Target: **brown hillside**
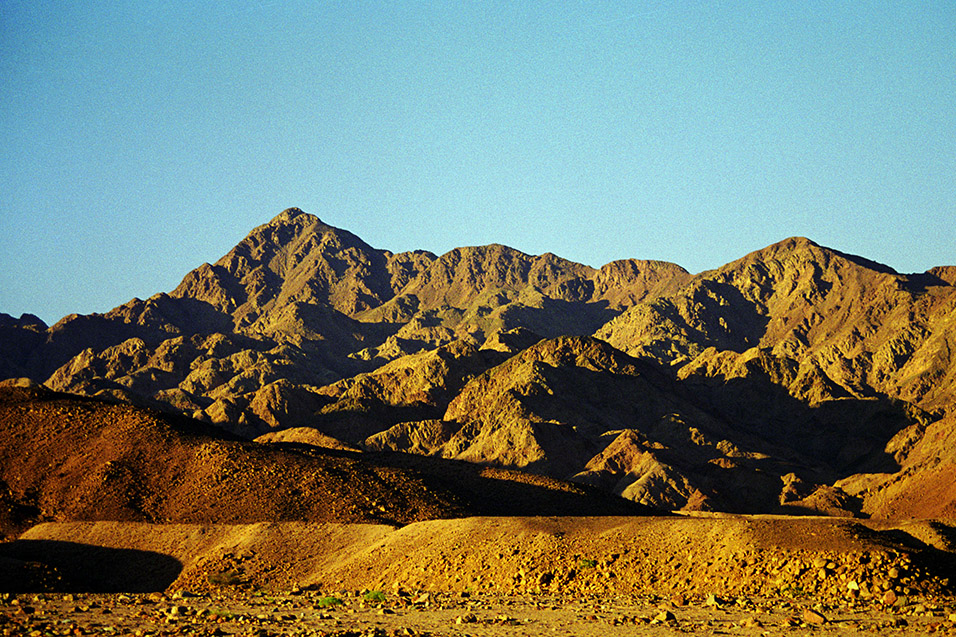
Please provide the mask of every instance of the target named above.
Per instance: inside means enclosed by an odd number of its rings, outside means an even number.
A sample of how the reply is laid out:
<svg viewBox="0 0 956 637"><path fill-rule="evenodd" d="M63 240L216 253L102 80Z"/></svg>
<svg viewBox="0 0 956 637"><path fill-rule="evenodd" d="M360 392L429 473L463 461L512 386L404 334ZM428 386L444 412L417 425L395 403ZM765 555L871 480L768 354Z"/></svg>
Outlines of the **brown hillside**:
<svg viewBox="0 0 956 637"><path fill-rule="evenodd" d="M452 400L464 384L490 367L503 361L508 356L497 351L482 349L473 340L466 339L453 342L435 349L399 358L367 374L362 374L316 390L316 394L328 402L317 410L309 424L327 434L353 443L357 443L400 422L440 418Z"/></svg>
<svg viewBox="0 0 956 637"><path fill-rule="evenodd" d="M466 464L386 455L370 456L303 445L269 445L229 438L206 424L139 408L56 393L41 388L8 386L0 387L0 479L4 487L5 534L39 520L108 520L158 522L233 523L292 520L312 521L408 523L417 520L481 513L512 513L511 506L568 514L637 513L625 500L603 498L580 487L512 474L487 474Z"/></svg>
<svg viewBox="0 0 956 637"><path fill-rule="evenodd" d="M950 285L956 285L956 266L938 266L931 269L926 273L941 280Z"/></svg>
<svg viewBox="0 0 956 637"><path fill-rule="evenodd" d="M768 355L725 370L676 378L651 361L635 359L595 338L563 337L537 343L465 384L441 418L399 423L365 441L367 448L397 450L528 470L590 484L658 508L777 512L807 512L853 514L862 508L862 500L826 485L859 471L886 471L898 468L892 455L883 450L894 436L912 426L923 427L933 419L922 411L891 401L823 398L810 407L776 386L780 374L797 374Z"/></svg>
<svg viewBox="0 0 956 637"><path fill-rule="evenodd" d="M631 259L612 261L604 266L593 276L594 292L591 300L596 302L607 301L612 308L624 309L642 301L674 293L693 277L683 268L670 262Z"/></svg>
<svg viewBox="0 0 956 637"><path fill-rule="evenodd" d="M840 488L863 499L863 512L886 518L956 518L956 416L950 415L926 426L916 425L901 432L887 444L887 451L892 453L900 465L900 471L893 473L864 473L851 476L838 483Z"/></svg>

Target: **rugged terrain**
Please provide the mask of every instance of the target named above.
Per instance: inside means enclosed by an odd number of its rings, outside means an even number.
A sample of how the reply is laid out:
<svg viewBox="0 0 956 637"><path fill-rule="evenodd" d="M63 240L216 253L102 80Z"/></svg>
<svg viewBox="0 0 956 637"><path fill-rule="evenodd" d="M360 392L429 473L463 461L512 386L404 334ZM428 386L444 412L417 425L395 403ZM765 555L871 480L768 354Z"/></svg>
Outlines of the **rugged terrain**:
<svg viewBox="0 0 956 637"><path fill-rule="evenodd" d="M399 528L377 524L264 523L241 525L150 524L106 522L41 524L0 548L0 562L31 565L40 594L0 595L0 628L15 632L77 630L85 634L110 632L250 634L347 635L452 635L629 634L726 634L757 635L800 630L841 634L877 631L890 634L945 633L954 630L954 599L946 593L952 569L953 527L935 522L874 523L822 518L708 517L498 517L418 522Z"/></svg>
<svg viewBox="0 0 956 637"><path fill-rule="evenodd" d="M956 385L956 290L952 265L911 275L798 238L787 239L714 270L693 275L673 263L623 260L596 269L549 254L533 256L499 245L460 248L440 256L421 251L397 254L373 248L354 235L294 208L255 229L222 259L189 272L175 291L128 303L102 315L68 316L50 328L34 317L0 317L0 376L21 377L64 391L160 409L205 421L248 439L298 443L350 453L397 452L520 470L595 487L659 509L903 517L953 517L956 464L952 442Z"/></svg>
<svg viewBox="0 0 956 637"><path fill-rule="evenodd" d="M0 533L13 536L37 522L79 520L132 521L150 523L249 523L267 521L404 524L422 520L473 515L557 514L564 515L628 515L646 512L645 508L590 488L543 477L451 461L385 453L360 453L292 443L261 444L240 439L206 423L143 408L53 392L43 387L0 387L0 484L3 488Z"/></svg>

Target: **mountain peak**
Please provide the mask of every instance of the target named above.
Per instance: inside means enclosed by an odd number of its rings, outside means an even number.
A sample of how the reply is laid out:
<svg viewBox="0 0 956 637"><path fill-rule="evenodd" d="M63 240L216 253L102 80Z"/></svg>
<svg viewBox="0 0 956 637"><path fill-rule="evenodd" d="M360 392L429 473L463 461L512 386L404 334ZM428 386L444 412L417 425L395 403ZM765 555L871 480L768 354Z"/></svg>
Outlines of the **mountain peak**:
<svg viewBox="0 0 956 637"><path fill-rule="evenodd" d="M284 210L271 220L268 225L278 225L297 221L322 222L319 218L303 211L299 208L295 207L291 207Z"/></svg>

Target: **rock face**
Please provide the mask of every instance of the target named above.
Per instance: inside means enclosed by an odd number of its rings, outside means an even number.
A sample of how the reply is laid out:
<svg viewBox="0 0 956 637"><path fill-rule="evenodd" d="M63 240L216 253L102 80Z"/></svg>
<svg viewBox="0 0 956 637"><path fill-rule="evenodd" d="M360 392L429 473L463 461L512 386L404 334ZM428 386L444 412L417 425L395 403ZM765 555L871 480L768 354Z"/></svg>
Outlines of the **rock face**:
<svg viewBox="0 0 956 637"><path fill-rule="evenodd" d="M372 248L356 236L293 208L255 229L221 260L190 272L173 292L130 302L103 315L69 316L50 328L34 318L0 316L0 375L45 383L54 389L162 409L200 419L248 438L418 454L528 471L587 484L658 508L904 516L953 513L956 458L951 458L956 400L956 266L941 266L914 276L795 237L694 277L676 264L623 259L596 269L548 254L533 256L499 245L459 248L441 256L421 251L397 254Z"/></svg>

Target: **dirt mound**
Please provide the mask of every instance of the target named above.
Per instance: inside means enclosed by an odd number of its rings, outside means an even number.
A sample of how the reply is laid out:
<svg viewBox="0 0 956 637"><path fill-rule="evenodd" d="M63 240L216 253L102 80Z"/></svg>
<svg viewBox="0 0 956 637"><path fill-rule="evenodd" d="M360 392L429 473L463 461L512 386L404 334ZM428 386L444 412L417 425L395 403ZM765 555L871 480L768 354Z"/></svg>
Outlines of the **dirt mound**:
<svg viewBox="0 0 956 637"><path fill-rule="evenodd" d="M306 427L297 427L269 433L256 437L254 442L263 443L292 443L345 451L356 452L360 450L344 442L321 433L314 428Z"/></svg>
<svg viewBox="0 0 956 637"><path fill-rule="evenodd" d="M280 592L300 586L331 592L344 590L493 592L507 594L552 593L598 596L636 594L806 596L815 600L882 599L888 590L900 596L934 594L947 590L953 570L952 554L915 538L954 529L936 522L871 528L861 523L817 518L554 518L518 518L474 518L420 522L397 529L388 526L289 523L245 525L154 525L119 523L42 524L29 530L16 542L0 547L5 556L35 559L46 546L49 564L69 578L100 576L100 581L86 584L109 590L109 578L116 577L144 591L150 585L145 571L112 574L103 562L112 551L136 551L140 560L172 559L181 566L157 576L153 590L182 588L193 592L246 585Z"/></svg>

